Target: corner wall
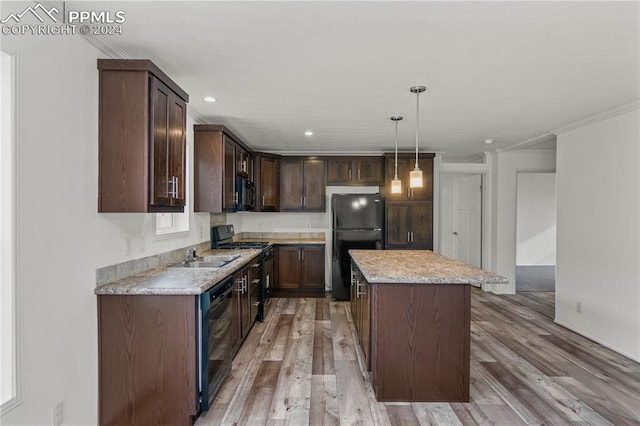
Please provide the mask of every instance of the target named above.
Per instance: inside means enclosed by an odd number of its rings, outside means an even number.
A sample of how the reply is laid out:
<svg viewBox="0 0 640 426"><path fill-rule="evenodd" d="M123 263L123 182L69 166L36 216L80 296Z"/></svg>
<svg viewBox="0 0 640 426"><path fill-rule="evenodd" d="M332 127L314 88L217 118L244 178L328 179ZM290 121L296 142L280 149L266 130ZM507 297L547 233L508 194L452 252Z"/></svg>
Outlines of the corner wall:
<svg viewBox="0 0 640 426"><path fill-rule="evenodd" d="M582 334L640 362L640 125L640 110L635 110L560 134L557 141L558 164L557 173L557 256L556 279L556 322ZM577 312L577 302L581 302L582 313Z"/></svg>
<svg viewBox="0 0 640 426"><path fill-rule="evenodd" d="M17 142L17 276L20 293L19 318L22 343L19 353L21 360L22 403L2 417L1 424L36 425L51 424L53 406L64 401L64 425L89 425L97 423L97 301L93 293L96 283L96 268L163 252L208 240L209 214L190 214L191 232L176 238L156 239L152 236L152 214L97 214L98 160L98 75L95 59L106 56L79 36L2 36L2 49L10 54L17 53L18 105ZM187 123L189 148L192 153L192 119ZM131 240L131 255L124 255L124 238ZM202 238L198 235L201 227L205 230Z"/></svg>
<svg viewBox="0 0 640 426"><path fill-rule="evenodd" d="M491 154L494 180L493 179L491 218L492 228L491 253L492 265L488 269L506 277L510 282L506 285L491 285L482 288L498 294L515 294L516 238L516 225L517 173L522 172L554 172L556 168L556 151L536 150L522 151L504 151Z"/></svg>

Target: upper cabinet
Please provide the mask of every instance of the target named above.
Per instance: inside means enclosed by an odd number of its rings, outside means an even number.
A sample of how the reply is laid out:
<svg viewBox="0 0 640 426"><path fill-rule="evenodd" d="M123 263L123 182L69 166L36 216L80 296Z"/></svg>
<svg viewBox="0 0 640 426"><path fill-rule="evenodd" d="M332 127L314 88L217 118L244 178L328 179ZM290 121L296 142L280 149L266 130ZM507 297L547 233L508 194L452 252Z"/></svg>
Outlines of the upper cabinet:
<svg viewBox="0 0 640 426"><path fill-rule="evenodd" d="M363 185L361 186L371 185L376 186L383 185L384 178L383 157L334 157L327 159L327 185Z"/></svg>
<svg viewBox="0 0 640 426"><path fill-rule="evenodd" d="M280 156L269 154L256 153L254 160L255 167L254 172L256 195L256 211L268 211L272 212L280 210Z"/></svg>
<svg viewBox="0 0 640 426"><path fill-rule="evenodd" d="M249 151L241 146L237 145L235 150L236 164L235 169L237 174L246 177L250 180L253 180L253 170L252 157Z"/></svg>
<svg viewBox="0 0 640 426"><path fill-rule="evenodd" d="M280 190L280 195L281 211L313 211L322 212L326 211L325 203L326 185L326 172L325 161L317 158L283 157L281 161L280 175L281 179Z"/></svg>
<svg viewBox="0 0 640 426"><path fill-rule="evenodd" d="M238 204L238 190L236 183L236 176L238 175L250 178L251 164L252 159L249 151L235 135L222 125L194 125L194 212L235 212Z"/></svg>
<svg viewBox="0 0 640 426"><path fill-rule="evenodd" d="M97 65L99 72L99 187L98 212L183 212L185 203L186 107L188 95L150 60L128 60L98 59Z"/></svg>
<svg viewBox="0 0 640 426"><path fill-rule="evenodd" d="M434 154L419 154L419 166L423 173L423 188L409 188L409 174L415 167L415 154L402 153L398 155L398 177L402 183L402 193L393 195L390 191L390 183L395 175L395 162L394 155L385 155L386 168L385 195L388 201L432 201L433 197L433 160Z"/></svg>

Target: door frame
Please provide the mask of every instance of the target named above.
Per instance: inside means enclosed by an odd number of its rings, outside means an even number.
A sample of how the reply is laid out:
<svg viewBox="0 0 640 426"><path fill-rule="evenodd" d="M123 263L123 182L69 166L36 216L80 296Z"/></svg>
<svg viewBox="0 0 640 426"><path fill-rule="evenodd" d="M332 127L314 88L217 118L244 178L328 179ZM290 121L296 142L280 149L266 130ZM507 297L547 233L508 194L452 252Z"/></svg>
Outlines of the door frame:
<svg viewBox="0 0 640 426"><path fill-rule="evenodd" d="M492 176L491 169L492 165L491 158L486 158L484 163L438 163L438 192L437 196L438 204L438 216L437 220L438 230L437 234L438 248L442 247L442 242L444 237L442 231L442 218L443 214L442 193L441 187L442 183L441 176L444 174L456 174L461 175L480 174L482 183L481 204L481 214L482 218L481 229L481 265L482 269L491 270L491 266L493 261L491 249L492 239L491 209L492 191ZM481 288L486 291L489 290L484 283ZM439 159L440 155L435 158Z"/></svg>

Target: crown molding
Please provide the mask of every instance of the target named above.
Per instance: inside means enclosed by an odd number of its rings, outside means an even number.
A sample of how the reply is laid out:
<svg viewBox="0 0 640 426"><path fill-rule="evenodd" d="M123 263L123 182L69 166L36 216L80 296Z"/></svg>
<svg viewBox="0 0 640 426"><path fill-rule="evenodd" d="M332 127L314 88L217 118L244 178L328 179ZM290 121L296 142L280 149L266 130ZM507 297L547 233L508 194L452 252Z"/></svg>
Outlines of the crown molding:
<svg viewBox="0 0 640 426"><path fill-rule="evenodd" d="M601 121L629 112L640 109L640 100L637 100L630 103L598 114L556 129L550 131L557 136L558 135Z"/></svg>
<svg viewBox="0 0 640 426"><path fill-rule="evenodd" d="M504 148L494 150L497 152L502 152L517 149L521 150L523 146L526 146L548 141L555 140L556 134L549 132L529 139L509 146Z"/></svg>
<svg viewBox="0 0 640 426"><path fill-rule="evenodd" d="M132 56L113 41L113 37L87 34L89 35L82 35L88 42L96 47L110 58L115 59L132 59Z"/></svg>

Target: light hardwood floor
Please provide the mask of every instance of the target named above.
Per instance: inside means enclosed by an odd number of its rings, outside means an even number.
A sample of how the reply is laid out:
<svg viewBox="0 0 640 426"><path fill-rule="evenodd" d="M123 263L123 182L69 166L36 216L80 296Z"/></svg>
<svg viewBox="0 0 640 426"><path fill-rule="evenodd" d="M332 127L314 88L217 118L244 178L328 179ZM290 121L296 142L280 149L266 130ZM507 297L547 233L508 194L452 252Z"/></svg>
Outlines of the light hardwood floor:
<svg viewBox="0 0 640 426"><path fill-rule="evenodd" d="M589 424L640 425L640 365L606 348L557 325L548 316L550 295L537 295L533 304L527 304L527 296L498 296L472 289L471 358L471 403L377 403L363 363L362 352L357 346L347 302L333 302L329 299L274 299L265 322L256 324L235 359L232 372L214 402L212 409L197 420L196 426L219 425L452 425Z"/></svg>

